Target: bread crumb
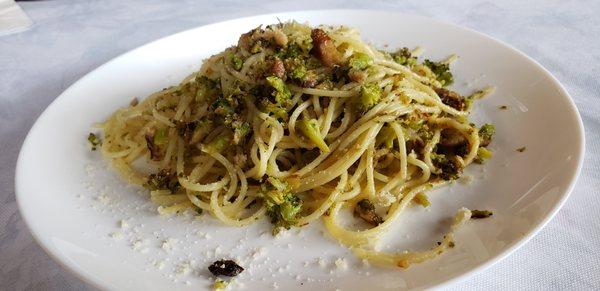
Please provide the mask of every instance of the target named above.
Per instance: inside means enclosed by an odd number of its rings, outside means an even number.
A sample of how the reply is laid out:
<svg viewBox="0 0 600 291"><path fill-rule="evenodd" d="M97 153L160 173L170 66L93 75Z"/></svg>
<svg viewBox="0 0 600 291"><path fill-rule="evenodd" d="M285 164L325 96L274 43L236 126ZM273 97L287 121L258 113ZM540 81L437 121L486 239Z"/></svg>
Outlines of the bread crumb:
<svg viewBox="0 0 600 291"><path fill-rule="evenodd" d="M335 262L336 268L339 270L346 270L348 266L348 265L345 259L343 258L338 258Z"/></svg>
<svg viewBox="0 0 600 291"><path fill-rule="evenodd" d="M161 246L163 250L167 251L165 252L171 252L169 251L173 250L173 245L179 240L172 238L167 238L167 239L163 241Z"/></svg>

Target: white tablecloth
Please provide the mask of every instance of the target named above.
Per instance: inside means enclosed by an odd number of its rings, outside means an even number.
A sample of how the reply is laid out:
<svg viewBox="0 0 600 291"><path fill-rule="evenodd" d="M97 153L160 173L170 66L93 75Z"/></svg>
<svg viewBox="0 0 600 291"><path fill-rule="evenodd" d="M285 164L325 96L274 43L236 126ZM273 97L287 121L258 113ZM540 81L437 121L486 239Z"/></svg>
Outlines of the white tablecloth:
<svg viewBox="0 0 600 291"><path fill-rule="evenodd" d="M429 16L472 28L509 43L531 56L552 72L565 86L575 100L586 128L586 158L581 176L569 200L553 220L531 241L506 259L477 275L453 286L452 289L503 289L507 290L600 289L600 153L600 76L600 1L468 1L464 0L450 1L325 1L321 0L239 1L177 1L149 0L57 1L19 2L23 9L35 23L29 31L0 37L0 290L86 290L92 288L54 263L33 240L18 212L14 194L14 170L19 150L27 131L47 105L72 83L99 65L126 51L163 36L209 23L243 16L281 11L326 8L362 8L392 10Z"/></svg>

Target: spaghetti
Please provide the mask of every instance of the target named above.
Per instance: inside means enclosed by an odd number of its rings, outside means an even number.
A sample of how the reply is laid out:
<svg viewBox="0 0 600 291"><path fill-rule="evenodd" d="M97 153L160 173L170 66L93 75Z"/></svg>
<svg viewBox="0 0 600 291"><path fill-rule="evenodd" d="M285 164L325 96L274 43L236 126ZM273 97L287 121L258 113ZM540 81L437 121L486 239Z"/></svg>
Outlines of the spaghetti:
<svg viewBox="0 0 600 291"><path fill-rule="evenodd" d="M431 250L413 253L387 254L373 250L379 240L397 220L402 211L413 202L424 204L426 191L457 179L464 168L473 162L481 163L492 154L485 148L491 141L493 127L487 124L479 129L468 120L471 102L490 92L482 91L466 97L445 88L454 81L449 66L456 56L441 62L417 61L417 52L405 48L393 53L378 50L362 41L357 31L346 27L312 27L294 22L258 27L241 36L237 45L207 59L200 70L190 75L178 85L164 89L117 111L101 125L103 132L102 153L128 182L146 187L161 214L170 214L189 209L208 212L227 225L245 226L266 215L274 225L274 230L306 225L322 217L329 234L351 248L358 257L378 263L406 267L436 256L454 245L451 231ZM367 229L358 230L342 228L340 214L344 209L351 209ZM470 211L463 209L456 214L456 227L470 217Z"/></svg>

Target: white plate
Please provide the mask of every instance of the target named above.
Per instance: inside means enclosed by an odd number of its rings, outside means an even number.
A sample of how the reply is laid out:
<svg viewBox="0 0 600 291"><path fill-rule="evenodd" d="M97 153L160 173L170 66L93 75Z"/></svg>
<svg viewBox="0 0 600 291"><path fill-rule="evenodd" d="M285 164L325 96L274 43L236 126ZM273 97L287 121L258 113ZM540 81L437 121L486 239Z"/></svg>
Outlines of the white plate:
<svg viewBox="0 0 600 291"><path fill-rule="evenodd" d="M39 118L23 144L16 171L16 193L22 215L37 241L53 258L88 282L105 289L134 289L155 290L177 288L195 290L211 287L206 266L216 258L237 257L247 269L236 281L250 290L260 290L275 283L284 290L299 288L326 290L425 288L450 282L491 265L527 241L556 213L571 191L581 167L584 150L583 126L575 106L566 91L550 73L522 53L494 39L467 29L421 17L387 12L334 10L284 13L238 19L192 29L148 44L116 58L85 76L56 99ZM159 217L142 190L128 186L107 168L99 153L89 151L85 141L91 124L105 119L116 109L127 104L134 97L143 97L162 88L176 83L199 66L203 59L235 43L239 35L257 26L291 19L314 24L344 24L360 28L364 38L380 46L387 44L389 48L423 46L426 58L439 59L456 52L461 58L452 68L457 80L455 88L464 93L489 85L497 86L496 93L476 104L474 118L478 123L493 122L498 129L492 147L496 156L484 166L473 165L470 171L474 181L467 185L457 183L432 194L430 212L416 206L403 216L389 248L429 248L448 227L447 219L460 207L495 210L492 218L471 223L457 234L457 247L436 259L412 266L407 270L367 267L352 257L349 251L321 233L323 228L320 222L276 239L272 238L266 221L245 229L227 227L206 216L198 220L188 217ZM344 257L348 269L335 267L334 260ZM162 241L168 238L178 239L162 249ZM125 219L127 225L121 229L120 219ZM522 153L515 151L524 145L527 149ZM498 110L500 105L507 105L509 110Z"/></svg>

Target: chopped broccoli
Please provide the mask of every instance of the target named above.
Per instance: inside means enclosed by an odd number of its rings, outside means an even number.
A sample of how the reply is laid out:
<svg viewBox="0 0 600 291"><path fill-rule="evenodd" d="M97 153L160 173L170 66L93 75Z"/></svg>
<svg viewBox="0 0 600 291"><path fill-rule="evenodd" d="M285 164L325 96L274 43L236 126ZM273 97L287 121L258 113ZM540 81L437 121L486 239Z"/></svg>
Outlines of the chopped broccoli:
<svg viewBox="0 0 600 291"><path fill-rule="evenodd" d="M297 46L301 49L303 53L309 53L313 46L312 43L312 39L310 35L311 28L306 25L298 23L294 21L283 26L282 31L285 33L289 40L288 47Z"/></svg>
<svg viewBox="0 0 600 291"><path fill-rule="evenodd" d="M183 138L186 143L190 142L197 127L199 123L198 121L186 122L176 121L176 128L179 136Z"/></svg>
<svg viewBox="0 0 600 291"><path fill-rule="evenodd" d="M226 149L231 143L232 139L230 134L221 134L212 140L206 147L209 152L214 152L219 153Z"/></svg>
<svg viewBox="0 0 600 291"><path fill-rule="evenodd" d="M421 193L417 193L413 199L413 201L420 205L424 207L428 207L431 204L427 197L424 193L420 192Z"/></svg>
<svg viewBox="0 0 600 291"><path fill-rule="evenodd" d="M493 212L488 210L471 210L471 219L480 219L489 217L493 215Z"/></svg>
<svg viewBox="0 0 600 291"><path fill-rule="evenodd" d="M377 145L382 144L384 144L386 148L392 148L395 140L397 136L396 135L395 131L389 126L384 126L378 134L376 138Z"/></svg>
<svg viewBox="0 0 600 291"><path fill-rule="evenodd" d="M436 79L444 86L448 86L452 84L454 82L452 73L450 72L449 65L441 62L433 62L427 59L422 63L426 66L430 68L432 72L436 75Z"/></svg>
<svg viewBox="0 0 600 291"><path fill-rule="evenodd" d="M250 124L247 122L235 121L231 124L234 132L233 135L233 141L236 145L240 143L245 136L249 133L250 129Z"/></svg>
<svg viewBox="0 0 600 291"><path fill-rule="evenodd" d="M237 71L240 71L242 68L243 64L243 60L239 57L234 54L231 54L229 59L230 59L231 66Z"/></svg>
<svg viewBox="0 0 600 291"><path fill-rule="evenodd" d="M433 163L441 172L439 175L442 179L447 180L454 180L459 178L462 171L462 166L455 156L448 156L441 154L432 153L431 158Z"/></svg>
<svg viewBox="0 0 600 291"><path fill-rule="evenodd" d="M475 158L475 162L479 164L483 164L487 158L488 159L491 158L493 154L492 153L491 151L483 147L479 147L477 153L477 157Z"/></svg>
<svg viewBox="0 0 600 291"><path fill-rule="evenodd" d="M214 81L209 79L205 76L200 76L202 77L196 77L197 90L195 93L195 97L196 101L201 101L209 99L211 95L215 94L215 90L218 84Z"/></svg>
<svg viewBox="0 0 600 291"><path fill-rule="evenodd" d="M301 55L302 51L302 48L296 43L291 43L285 48L281 48L275 55L283 59L292 59L296 58Z"/></svg>
<svg viewBox="0 0 600 291"><path fill-rule="evenodd" d="M163 145L167 143L168 141L168 128L158 128L155 133L153 139L154 144L159 145Z"/></svg>
<svg viewBox="0 0 600 291"><path fill-rule="evenodd" d="M281 106L280 106L269 101L267 101L262 104L262 110L270 115L275 117L275 118L283 120L287 119L288 115L288 113L285 107Z"/></svg>
<svg viewBox="0 0 600 291"><path fill-rule="evenodd" d="M204 118L196 122L195 121L195 126L191 134L188 131L189 140L187 141L191 144L194 144L198 142L204 137L212 130L213 126L213 121L209 119L205 118Z"/></svg>
<svg viewBox="0 0 600 291"><path fill-rule="evenodd" d="M294 79L298 80L302 80L307 74L308 73L306 67L303 65L298 65L292 70L289 76Z"/></svg>
<svg viewBox="0 0 600 291"><path fill-rule="evenodd" d="M381 98L382 90L376 83L371 83L361 86L359 101L359 109L363 111L367 111L379 102Z"/></svg>
<svg viewBox="0 0 600 291"><path fill-rule="evenodd" d="M370 66L373 62L373 59L368 55L364 53L356 52L358 53L353 54L349 61L349 66L354 69L361 70L363 70Z"/></svg>
<svg viewBox="0 0 600 291"><path fill-rule="evenodd" d="M490 124L484 124L479 130L478 134L479 134L480 141L480 145L481 147L485 147L491 143L492 139L493 136L495 132L495 128L494 125Z"/></svg>
<svg viewBox="0 0 600 291"><path fill-rule="evenodd" d="M463 111L468 109L472 106L473 99L464 97L456 92L442 88L434 88L434 90L439 96L442 102L447 105L458 110Z"/></svg>
<svg viewBox="0 0 600 291"><path fill-rule="evenodd" d="M401 122L404 126L406 128L416 131L420 130L424 125L424 120L417 118L419 119L411 119L413 118L406 120L402 120Z"/></svg>
<svg viewBox="0 0 600 291"><path fill-rule="evenodd" d="M416 64L416 57L413 57L409 49L405 47L404 47L397 52L392 54L392 56L395 62L402 65L408 66L412 66Z"/></svg>
<svg viewBox="0 0 600 291"><path fill-rule="evenodd" d="M425 142L426 142L432 139L434 134L433 130L430 129L429 125L425 124L424 125L420 127L417 131L417 134L422 141Z"/></svg>
<svg viewBox="0 0 600 291"><path fill-rule="evenodd" d="M279 231L281 227L288 229L292 226L296 225L299 214L302 208L302 200L292 192L291 188L288 183L272 177L269 177L265 183L261 184L261 188L260 192L266 204L268 216L271 218L271 222L274 226L273 233L275 234Z"/></svg>
<svg viewBox="0 0 600 291"><path fill-rule="evenodd" d="M329 152L329 149L326 143L320 133L318 123L316 119L304 119L299 122L299 127L300 131L314 143L321 151L325 152Z"/></svg>
<svg viewBox="0 0 600 291"><path fill-rule="evenodd" d="M91 147L91 150L94 151L96 150L98 146L102 143L100 138L93 133L89 133L89 134L87 139Z"/></svg>
<svg viewBox="0 0 600 291"><path fill-rule="evenodd" d="M166 189L171 191L172 193L176 192L180 185L175 172L168 169L164 169L156 173L150 174L147 178L144 187L150 190L162 190Z"/></svg>
<svg viewBox="0 0 600 291"><path fill-rule="evenodd" d="M358 201L354 209L354 215L358 216L370 224L376 226L383 223L383 219L376 213L375 208L373 204L370 200L366 199L361 199L363 200Z"/></svg>
<svg viewBox="0 0 600 291"><path fill-rule="evenodd" d="M146 141L146 144L150 154L150 158L155 161L158 161L162 159L164 153L161 149L155 142L156 130L152 129L146 133L144 137Z"/></svg>
<svg viewBox="0 0 600 291"><path fill-rule="evenodd" d="M221 95L219 95L211 105L211 106L216 114L225 116L234 113L234 110L229 101Z"/></svg>
<svg viewBox="0 0 600 291"><path fill-rule="evenodd" d="M286 106L291 100L291 93L290 91L283 80L279 78L274 76L271 76L266 78L267 82L273 87L274 91L272 94L275 98L275 101L277 105Z"/></svg>
<svg viewBox="0 0 600 291"><path fill-rule="evenodd" d="M223 280L219 278L218 277L215 281L213 286L214 290L218 291L221 290L225 290L227 288L228 284L228 282Z"/></svg>

